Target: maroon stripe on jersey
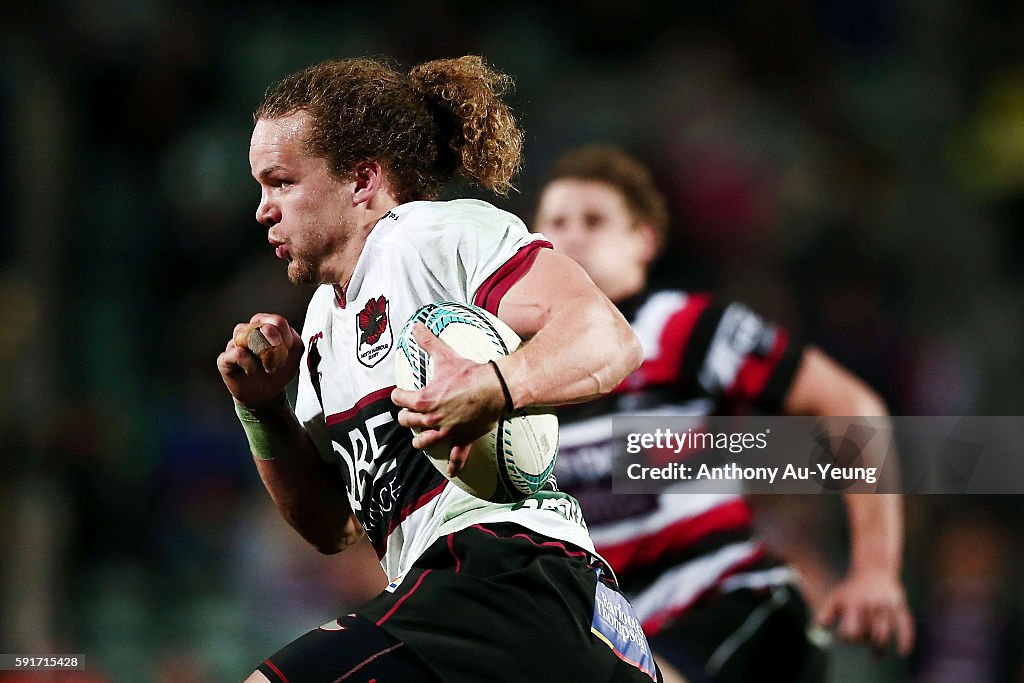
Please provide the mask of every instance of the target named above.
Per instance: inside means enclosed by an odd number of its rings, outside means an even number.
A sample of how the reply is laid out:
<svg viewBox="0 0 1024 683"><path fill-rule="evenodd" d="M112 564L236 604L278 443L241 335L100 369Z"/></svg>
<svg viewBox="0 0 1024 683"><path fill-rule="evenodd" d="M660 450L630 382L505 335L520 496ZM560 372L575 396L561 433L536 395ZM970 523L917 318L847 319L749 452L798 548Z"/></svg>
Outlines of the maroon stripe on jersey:
<svg viewBox="0 0 1024 683"><path fill-rule="evenodd" d="M674 619L693 606L696 602L716 589L724 579L741 572L758 563L764 558L765 552L763 548L759 548L749 556L738 561L728 568L705 589L697 593L689 600L683 603L666 605L662 610L650 616L642 622L642 628L648 636L655 636Z"/></svg>
<svg viewBox="0 0 1024 683"><path fill-rule="evenodd" d="M339 307L343 309L346 308L347 302L347 291L348 283L346 283L342 286L340 294L338 292L336 287L335 290L335 300Z"/></svg>
<svg viewBox="0 0 1024 683"><path fill-rule="evenodd" d="M604 557L620 575L652 564L668 554L689 548L712 534L749 528L752 523L751 509L743 499L735 499L693 517L681 519L648 534L635 536L621 543L596 546L598 553Z"/></svg>
<svg viewBox="0 0 1024 683"><path fill-rule="evenodd" d="M744 359L738 371L732 386L727 388L724 393L728 398L752 402L757 402L764 391L772 375L786 351L789 342L788 335L785 330L778 329L770 352L764 358L749 353Z"/></svg>
<svg viewBox="0 0 1024 683"><path fill-rule="evenodd" d="M553 248L552 243L542 240L536 240L525 245L521 248L507 261L485 280L476 293L473 300L474 305L481 307L495 315L501 300L508 291L528 272L541 248Z"/></svg>
<svg viewBox="0 0 1024 683"><path fill-rule="evenodd" d="M659 334L658 356L644 360L640 368L627 378L616 388L615 393L636 391L655 384L673 384L679 381L680 369L683 353L696 324L705 310L711 305L712 299L708 294L687 295L683 306L667 318Z"/></svg>
<svg viewBox="0 0 1024 683"><path fill-rule="evenodd" d="M346 421L352 418L362 409L375 402L390 396L396 386L392 386L383 388L371 393L358 400L352 407L342 412L326 417L326 425L331 426Z"/></svg>
<svg viewBox="0 0 1024 683"><path fill-rule="evenodd" d="M393 518L388 526L387 536L393 531L406 519L417 510L423 507L440 495L448 483L448 479L443 479L439 485L428 491L404 508ZM438 471L438 475L442 476Z"/></svg>

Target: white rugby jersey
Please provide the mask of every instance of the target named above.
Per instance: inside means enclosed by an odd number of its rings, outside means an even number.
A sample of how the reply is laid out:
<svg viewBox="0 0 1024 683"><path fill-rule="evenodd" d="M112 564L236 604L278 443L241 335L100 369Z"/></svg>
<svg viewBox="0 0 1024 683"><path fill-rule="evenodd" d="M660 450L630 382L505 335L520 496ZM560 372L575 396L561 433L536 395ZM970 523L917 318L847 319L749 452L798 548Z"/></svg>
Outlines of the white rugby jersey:
<svg viewBox="0 0 1024 683"><path fill-rule="evenodd" d="M338 465L347 484L349 502L377 552L388 578L398 580L435 539L477 523L512 522L592 552L593 546L575 500L566 494L544 490L517 504L495 504L473 497L447 481L411 443L413 433L397 423L398 408L389 399L395 384L394 358L396 333L421 305L445 299L478 305L496 314L502 296L531 266L539 248L550 247L541 235L531 234L517 217L482 201L465 199L446 202L413 201L396 207L383 216L370 233L341 301L330 284L318 287L309 305L301 334L306 347L301 367L295 413L312 437L325 461Z"/></svg>

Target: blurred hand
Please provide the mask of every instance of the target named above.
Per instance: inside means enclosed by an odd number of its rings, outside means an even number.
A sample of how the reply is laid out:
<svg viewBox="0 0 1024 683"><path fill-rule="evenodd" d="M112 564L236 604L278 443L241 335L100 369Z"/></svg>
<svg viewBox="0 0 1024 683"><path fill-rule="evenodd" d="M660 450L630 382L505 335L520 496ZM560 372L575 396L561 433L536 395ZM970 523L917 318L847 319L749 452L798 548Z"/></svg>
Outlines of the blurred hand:
<svg viewBox="0 0 1024 683"><path fill-rule="evenodd" d="M448 477L457 476L464 466L472 442L491 429L504 411L505 399L497 376L490 364L480 364L459 355L421 324L416 324L412 330L414 339L430 356L433 367L433 376L429 383L418 391L395 389L392 394L392 401L401 408L398 418L402 426L421 430L413 439L413 447L421 450L450 438Z"/></svg>
<svg viewBox="0 0 1024 683"><path fill-rule="evenodd" d="M900 655L908 655L914 643L914 623L908 608L904 590L898 578L885 571L869 570L852 571L827 595L815 620L818 626L833 628L838 636L847 642L860 643L869 643L876 654L884 654L892 645Z"/></svg>
<svg viewBox="0 0 1024 683"><path fill-rule="evenodd" d="M299 335L281 315L258 313L251 318L250 323L238 323L224 351L218 356L217 365L226 386L236 401L251 409L267 403L282 394L288 384L298 372L299 364L303 351L303 345ZM260 322L260 331L272 346L284 345L288 352L286 361L272 373L266 372L260 358L245 348L238 346L234 340L235 335L249 324Z"/></svg>

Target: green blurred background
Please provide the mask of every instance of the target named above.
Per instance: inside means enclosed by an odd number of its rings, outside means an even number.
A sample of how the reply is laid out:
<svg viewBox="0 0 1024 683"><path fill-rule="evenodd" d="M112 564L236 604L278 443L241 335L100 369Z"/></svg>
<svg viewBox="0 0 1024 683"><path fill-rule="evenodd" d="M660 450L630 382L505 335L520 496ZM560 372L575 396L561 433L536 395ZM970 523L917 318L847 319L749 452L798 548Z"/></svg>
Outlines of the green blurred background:
<svg viewBox="0 0 1024 683"><path fill-rule="evenodd" d="M7 8L0 30L0 178L4 208L0 227L0 539L0 652L84 652L96 681L238 681L283 643L349 609L377 580L364 548L353 558L320 556L300 543L277 516L257 480L214 363L234 324L259 310L281 312L299 325L309 292L289 286L253 215L259 195L246 163L252 110L270 81L325 58L385 54L407 65L440 57L477 53L518 81L512 102L526 131L525 165L515 195L494 202L529 219L546 165L568 147L589 142L616 143L652 164L674 216L668 252L656 271L657 283L713 291L748 304L824 348L871 382L899 415L1021 415L1024 401L1024 5L1010 1L755 0L692 4L649 0L488 3L464 1L296 4L151 0L43 1ZM1018 497L924 496L908 499L907 583L920 628L919 648L908 661L874 660L859 649L837 648L836 681L1023 681L1020 526L1024 507ZM766 538L804 572L811 601L841 573L846 557L841 507L834 498L759 498Z"/></svg>

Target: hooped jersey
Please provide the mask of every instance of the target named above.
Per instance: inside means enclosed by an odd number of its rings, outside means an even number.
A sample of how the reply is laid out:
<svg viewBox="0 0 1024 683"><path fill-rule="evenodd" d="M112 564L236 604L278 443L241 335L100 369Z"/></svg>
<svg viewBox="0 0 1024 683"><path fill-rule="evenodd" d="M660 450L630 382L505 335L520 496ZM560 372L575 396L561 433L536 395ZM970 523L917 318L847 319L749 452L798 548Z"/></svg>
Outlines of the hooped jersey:
<svg viewBox="0 0 1024 683"><path fill-rule="evenodd" d="M732 413L753 406L767 412L779 413L801 357L801 347L791 342L785 331L768 324L742 304L716 305L708 295L667 290L641 295L619 306L643 344L644 363L609 395L594 402L560 411L560 450L555 472L559 487L579 499L598 552L610 563L649 635L654 634L708 591L763 587L791 581L790 571L765 555L763 547L752 535L752 511L738 490L734 493L693 493L693 485L682 483L663 493L616 495L612 494L613 415L663 414L695 416Z"/></svg>
<svg viewBox="0 0 1024 683"><path fill-rule="evenodd" d="M531 266L539 249L551 246L542 236L531 234L517 217L481 201L464 199L446 202L411 202L393 208L372 228L342 299L329 284L318 287L309 304L302 332L305 350L301 364L295 413L312 437L323 459L340 467L352 509L363 526L390 580L399 580L419 555L437 538L481 522L512 522L594 552L577 502L566 494L544 490L516 504L497 504L475 498L449 482L412 444L412 432L397 423L398 409L389 398L395 386L395 334L421 305L447 299L476 305L495 313L503 296Z"/></svg>

